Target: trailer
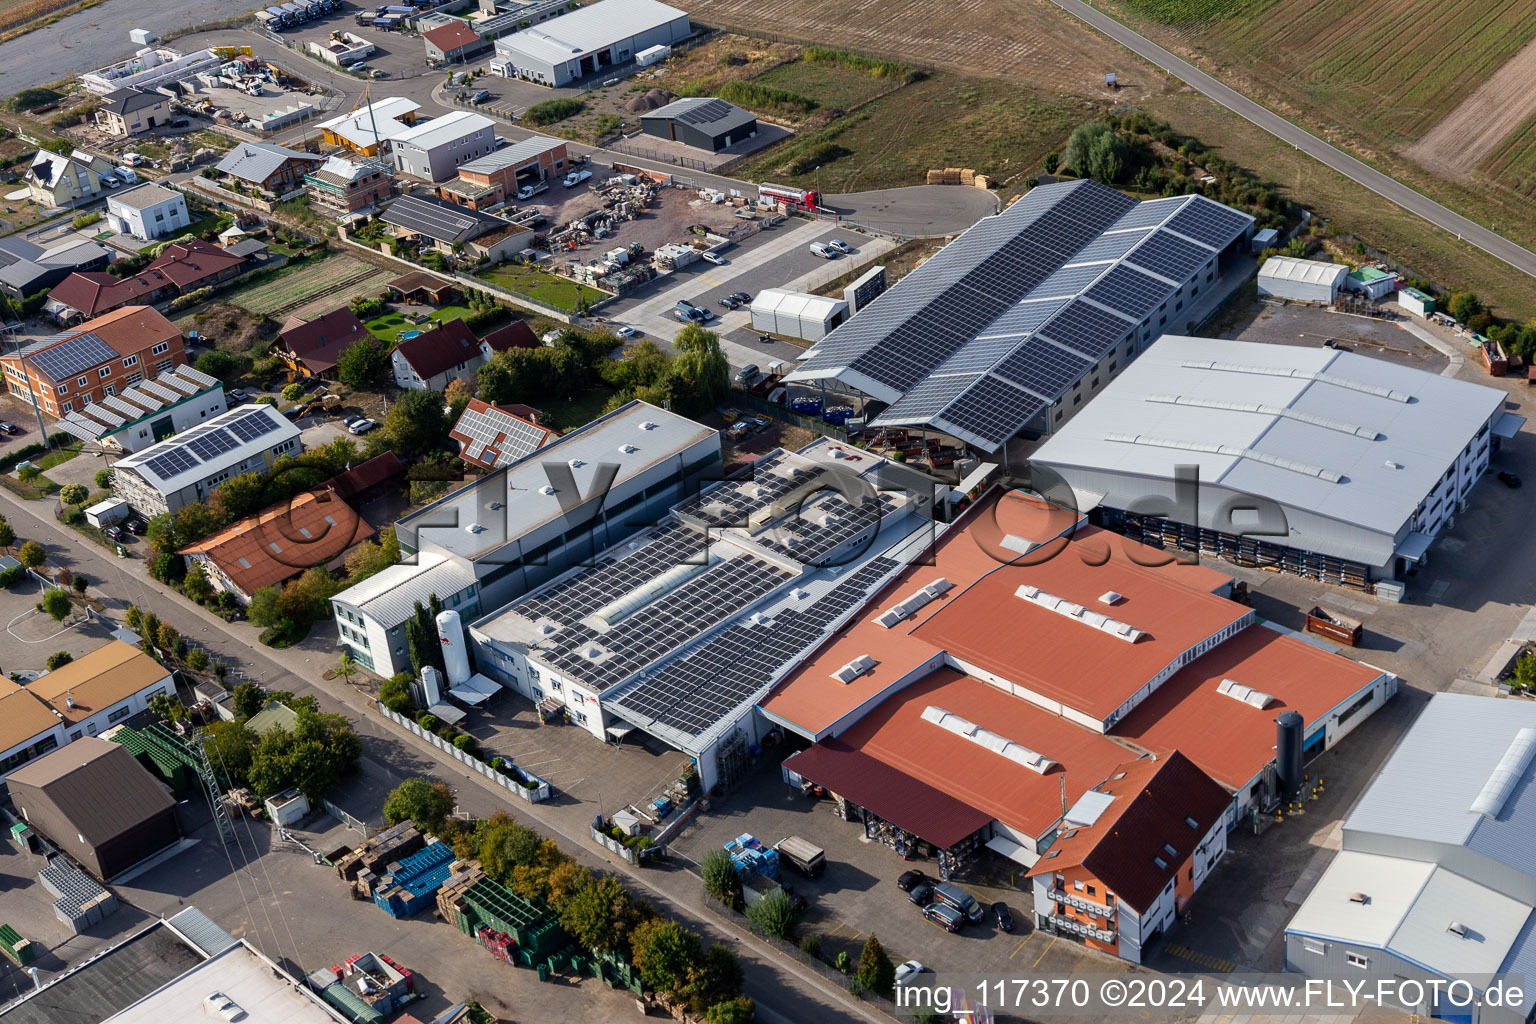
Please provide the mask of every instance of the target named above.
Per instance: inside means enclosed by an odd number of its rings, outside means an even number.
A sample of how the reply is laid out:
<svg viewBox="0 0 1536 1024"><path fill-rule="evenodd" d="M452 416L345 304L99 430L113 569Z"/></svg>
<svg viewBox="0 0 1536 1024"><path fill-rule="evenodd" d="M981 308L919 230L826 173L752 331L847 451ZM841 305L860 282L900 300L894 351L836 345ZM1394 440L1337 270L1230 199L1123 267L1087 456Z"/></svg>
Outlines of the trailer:
<svg viewBox="0 0 1536 1024"><path fill-rule="evenodd" d="M803 838L791 835L780 840L774 847L783 859L793 866L805 877L814 878L820 875L825 867L825 855L823 850Z"/></svg>
<svg viewBox="0 0 1536 1024"><path fill-rule="evenodd" d="M1325 637L1347 646L1359 646L1363 637L1363 623L1359 620L1351 618L1335 611L1325 609L1320 606L1314 606L1306 615L1306 631Z"/></svg>
<svg viewBox="0 0 1536 1024"><path fill-rule="evenodd" d="M778 203L792 209L799 209L813 212L821 208L821 194L815 190L804 190L796 188L763 183L759 187L759 199Z"/></svg>
<svg viewBox="0 0 1536 1024"><path fill-rule="evenodd" d="M398 28L401 23L400 18L393 16L382 16L373 18L372 23L374 27L392 31Z"/></svg>

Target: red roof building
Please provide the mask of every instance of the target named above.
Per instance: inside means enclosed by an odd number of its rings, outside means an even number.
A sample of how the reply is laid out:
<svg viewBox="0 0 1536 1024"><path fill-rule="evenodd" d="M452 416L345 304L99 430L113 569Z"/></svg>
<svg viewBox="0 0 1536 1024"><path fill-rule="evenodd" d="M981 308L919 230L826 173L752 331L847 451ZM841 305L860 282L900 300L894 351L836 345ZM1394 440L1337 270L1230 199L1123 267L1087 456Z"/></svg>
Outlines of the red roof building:
<svg viewBox="0 0 1536 1024"><path fill-rule="evenodd" d="M1140 963L1147 943L1167 930L1226 851L1226 834L1233 804L1228 793L1177 750L1166 757L1148 756L1117 766L1103 782L1081 797L1068 812L1056 842L1032 870L1036 918L1054 929L1079 936L1091 947Z"/></svg>
<svg viewBox="0 0 1536 1024"><path fill-rule="evenodd" d="M422 33L428 59L453 63L461 61L467 56L487 48L489 44L479 36L467 22L455 19L449 23Z"/></svg>
<svg viewBox="0 0 1536 1024"><path fill-rule="evenodd" d="M480 340L487 359L495 353L515 349L528 349L540 347L541 343L539 339L525 321L519 320L492 332Z"/></svg>
<svg viewBox="0 0 1536 1024"><path fill-rule="evenodd" d="M396 385L406 389L443 391L452 379L470 380L485 360L479 340L461 318L442 323L416 337L401 342L391 354Z"/></svg>
<svg viewBox="0 0 1536 1024"><path fill-rule="evenodd" d="M558 432L510 412L508 408L471 398L449 435L460 444L460 458L484 470L492 470L512 464L561 436Z"/></svg>
<svg viewBox="0 0 1536 1024"><path fill-rule="evenodd" d="M339 355L356 342L371 336L360 320L347 308L343 307L310 321L291 319L279 335L274 350L292 370L305 376L323 379L335 379Z"/></svg>
<svg viewBox="0 0 1536 1024"><path fill-rule="evenodd" d="M65 317L95 317L128 305L157 303L197 289L214 285L236 276L248 260L212 244L195 240L168 245L160 256L139 273L123 278L104 273L73 273L51 291L47 308Z"/></svg>
<svg viewBox="0 0 1536 1024"><path fill-rule="evenodd" d="M339 498L349 500L405 472L405 466L393 451L387 451L332 478L321 485L332 491Z"/></svg>

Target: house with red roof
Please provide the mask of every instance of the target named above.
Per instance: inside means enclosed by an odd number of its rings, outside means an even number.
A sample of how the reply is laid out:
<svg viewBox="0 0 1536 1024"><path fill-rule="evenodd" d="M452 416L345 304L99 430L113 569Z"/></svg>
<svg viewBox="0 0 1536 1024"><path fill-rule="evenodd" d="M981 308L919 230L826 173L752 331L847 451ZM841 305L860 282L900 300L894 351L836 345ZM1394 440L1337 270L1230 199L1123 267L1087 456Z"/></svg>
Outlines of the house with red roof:
<svg viewBox="0 0 1536 1024"><path fill-rule="evenodd" d="M428 61L445 63L460 63L472 56L491 49L492 43L478 35L468 22L455 18L447 23L422 33Z"/></svg>
<svg viewBox="0 0 1536 1024"><path fill-rule="evenodd" d="M393 373L397 385L403 389L443 391L451 380L458 379L472 382L478 369L486 360L479 340L461 318L456 318L399 344L391 354Z"/></svg>
<svg viewBox="0 0 1536 1024"><path fill-rule="evenodd" d="M308 321L296 317L290 318L281 331L273 350L290 369L304 376L327 380L335 379L340 354L358 341L371 336L360 320L348 308L344 307Z"/></svg>
<svg viewBox="0 0 1536 1024"><path fill-rule="evenodd" d="M248 264L246 258L200 240L168 244L159 257L138 273L121 278L105 273L73 273L50 291L45 310L65 320L96 317L128 305L153 305L204 287L210 287L236 277Z"/></svg>

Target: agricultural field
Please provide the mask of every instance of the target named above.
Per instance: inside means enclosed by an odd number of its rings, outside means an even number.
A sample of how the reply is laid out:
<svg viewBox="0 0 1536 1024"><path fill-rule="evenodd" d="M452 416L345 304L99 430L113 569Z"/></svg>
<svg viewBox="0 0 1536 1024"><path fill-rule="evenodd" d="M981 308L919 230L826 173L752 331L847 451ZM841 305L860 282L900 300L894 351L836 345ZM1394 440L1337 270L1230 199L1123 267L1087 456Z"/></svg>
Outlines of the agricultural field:
<svg viewBox="0 0 1536 1024"><path fill-rule="evenodd" d="M384 292L386 283L399 277L398 273L389 270L377 269L373 275L357 281L339 293L320 295L290 310L284 311L284 316L296 315L309 320L337 308L353 296L379 296Z"/></svg>
<svg viewBox="0 0 1536 1024"><path fill-rule="evenodd" d="M344 255L332 254L316 262L308 262L279 270L276 275L249 287L223 297L224 301L231 302L251 311L279 319L322 298L335 300L322 303L327 306L342 303L358 292L361 283L380 274L375 267Z"/></svg>
<svg viewBox="0 0 1536 1024"><path fill-rule="evenodd" d="M752 79L751 82L814 99L821 108L845 110L856 107L886 92L901 87L902 82L879 78L834 65L803 60L797 60L784 63Z"/></svg>
<svg viewBox="0 0 1536 1024"><path fill-rule="evenodd" d="M0 32L13 29L25 23L39 18L77 2L77 0L0 0Z"/></svg>

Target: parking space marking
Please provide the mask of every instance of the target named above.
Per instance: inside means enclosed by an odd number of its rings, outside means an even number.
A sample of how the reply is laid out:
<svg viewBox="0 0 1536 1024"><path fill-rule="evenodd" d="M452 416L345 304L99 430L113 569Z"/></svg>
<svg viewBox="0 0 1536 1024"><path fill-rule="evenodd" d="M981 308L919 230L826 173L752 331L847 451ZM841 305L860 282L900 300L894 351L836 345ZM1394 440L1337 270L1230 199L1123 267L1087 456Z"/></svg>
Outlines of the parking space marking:
<svg viewBox="0 0 1536 1024"><path fill-rule="evenodd" d="M1050 942L1032 964L1031 969L1034 969L1054 945L1058 937L1053 935Z"/></svg>
<svg viewBox="0 0 1536 1024"><path fill-rule="evenodd" d="M1020 950L1021 951L1028 942L1031 936L1026 936L1018 945L1009 958L1011 962L1014 958Z"/></svg>

